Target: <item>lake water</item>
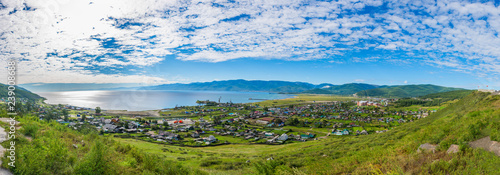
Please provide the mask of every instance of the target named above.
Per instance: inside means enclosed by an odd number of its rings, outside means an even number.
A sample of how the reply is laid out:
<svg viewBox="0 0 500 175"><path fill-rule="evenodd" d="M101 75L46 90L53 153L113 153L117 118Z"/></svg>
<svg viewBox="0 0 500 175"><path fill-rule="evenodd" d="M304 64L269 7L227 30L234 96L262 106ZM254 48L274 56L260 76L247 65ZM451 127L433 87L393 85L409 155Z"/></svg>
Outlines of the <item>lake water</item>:
<svg viewBox="0 0 500 175"><path fill-rule="evenodd" d="M227 102L240 103L257 102L263 100L249 100L249 98L256 99L281 99L293 97L293 95L283 94L274 94L262 92L246 92L224 91L187 91L165 90L133 90L131 91L73 91L51 92L38 92L39 95L48 99L44 102L51 104L67 104L75 106L94 108L98 106L105 110L125 110L134 111L172 108L176 106L190 106L197 105L196 100L205 100L216 101Z"/></svg>

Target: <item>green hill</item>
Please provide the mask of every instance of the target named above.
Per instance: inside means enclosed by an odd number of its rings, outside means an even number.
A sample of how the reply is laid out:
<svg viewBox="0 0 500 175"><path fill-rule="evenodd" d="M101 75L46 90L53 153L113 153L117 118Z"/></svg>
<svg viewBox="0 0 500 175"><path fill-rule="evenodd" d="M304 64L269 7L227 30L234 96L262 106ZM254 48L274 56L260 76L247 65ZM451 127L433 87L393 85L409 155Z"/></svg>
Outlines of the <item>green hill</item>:
<svg viewBox="0 0 500 175"><path fill-rule="evenodd" d="M385 87L387 86L381 86L368 84L358 83L348 83L350 84L336 85L331 85L330 87L326 88L322 88L320 89L318 88L302 92L302 93L317 94L326 94L345 95L352 95L360 91L378 88Z"/></svg>
<svg viewBox="0 0 500 175"><path fill-rule="evenodd" d="M500 158L493 153L480 149L474 149L468 146L469 142L491 135L492 140L500 141L500 96L492 96L487 93L475 92L461 100L423 119L395 128L384 133L352 137L335 137L314 142L290 145L281 152L277 152L270 155L261 155L265 158L273 155L274 161L263 161L260 166L262 172L272 172L276 174L284 174L294 172L300 172L306 174L496 174L500 173ZM418 153L417 150L420 145L426 143L439 145L435 153ZM447 150L452 143L460 146L460 152L456 154L446 154Z"/></svg>
<svg viewBox="0 0 500 175"><path fill-rule="evenodd" d="M381 97L397 98L412 97L417 97L435 93L445 92L459 90L464 90L460 88L441 87L443 86L432 85L426 84L428 85L409 85L395 86L391 86L380 88L365 90L357 92L356 95L360 96Z"/></svg>
<svg viewBox="0 0 500 175"><path fill-rule="evenodd" d="M17 98L26 98L31 100L35 100L42 99L44 98L40 96L25 89L21 87L17 86L16 85L16 89L14 90L16 99ZM7 98L8 96L8 85L2 84L0 84L0 98Z"/></svg>
<svg viewBox="0 0 500 175"><path fill-rule="evenodd" d="M298 82L276 81L247 80L227 80L225 81L201 82L186 84L167 84L156 86L150 87L147 89L160 90L196 90L219 91L253 91L270 92L293 93L300 92L312 89L316 86L310 83Z"/></svg>

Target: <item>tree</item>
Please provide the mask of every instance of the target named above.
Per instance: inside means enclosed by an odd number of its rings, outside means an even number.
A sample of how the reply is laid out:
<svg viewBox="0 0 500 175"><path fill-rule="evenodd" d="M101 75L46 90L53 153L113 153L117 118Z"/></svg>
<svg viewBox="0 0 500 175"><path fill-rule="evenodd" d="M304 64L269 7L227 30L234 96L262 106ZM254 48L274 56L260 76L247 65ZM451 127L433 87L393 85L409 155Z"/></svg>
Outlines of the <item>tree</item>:
<svg viewBox="0 0 500 175"><path fill-rule="evenodd" d="M68 118L69 114L67 109L63 109L62 111L62 115L63 115L65 121L68 121L69 117Z"/></svg>
<svg viewBox="0 0 500 175"><path fill-rule="evenodd" d="M265 111L269 111L268 107L267 106L262 109Z"/></svg>
<svg viewBox="0 0 500 175"><path fill-rule="evenodd" d="M95 113L98 114L102 113L101 112L101 108L100 107L96 107L95 109Z"/></svg>
<svg viewBox="0 0 500 175"><path fill-rule="evenodd" d="M275 121L276 124L280 124L284 122L279 118L276 118Z"/></svg>
<svg viewBox="0 0 500 175"><path fill-rule="evenodd" d="M86 115L84 114L83 113L81 118L83 122L84 121L86 120Z"/></svg>

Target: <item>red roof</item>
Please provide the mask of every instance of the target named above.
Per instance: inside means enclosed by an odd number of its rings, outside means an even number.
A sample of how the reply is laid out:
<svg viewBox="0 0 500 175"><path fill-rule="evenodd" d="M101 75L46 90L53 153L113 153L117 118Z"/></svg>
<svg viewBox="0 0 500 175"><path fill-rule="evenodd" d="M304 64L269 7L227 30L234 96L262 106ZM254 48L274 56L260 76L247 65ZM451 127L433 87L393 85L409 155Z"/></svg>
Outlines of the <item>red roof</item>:
<svg viewBox="0 0 500 175"><path fill-rule="evenodd" d="M259 120L268 121L269 122L273 120L273 118L265 117L266 118L262 118Z"/></svg>
<svg viewBox="0 0 500 175"><path fill-rule="evenodd" d="M183 121L181 120L179 120L179 123L183 123Z"/></svg>

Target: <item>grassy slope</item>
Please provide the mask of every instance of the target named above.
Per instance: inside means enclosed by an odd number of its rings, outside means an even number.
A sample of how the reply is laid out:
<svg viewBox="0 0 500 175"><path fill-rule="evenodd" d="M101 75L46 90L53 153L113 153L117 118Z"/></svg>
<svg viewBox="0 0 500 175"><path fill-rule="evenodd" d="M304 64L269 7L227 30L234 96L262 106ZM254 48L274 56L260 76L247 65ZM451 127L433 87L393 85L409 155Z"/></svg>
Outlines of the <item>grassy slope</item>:
<svg viewBox="0 0 500 175"><path fill-rule="evenodd" d="M186 169L171 173L195 173L189 168L200 168L212 174L253 174L257 172L252 164L253 162L262 162L270 172L283 173L300 171L309 174L336 174L349 173L356 174L383 173L448 174L496 174L500 173L500 158L484 150L467 148L466 143L489 135L496 140L500 140L500 96L491 96L486 93L475 92L424 119L398 127L385 133L353 137L331 136L327 139L282 145L251 145L239 144L200 148L179 147L125 139L109 139L94 135L85 135L54 123L41 122L34 119L20 119L23 128L38 127L33 142L19 137L18 141L18 168L13 170L18 173L37 174L88 172L93 170L82 169L95 160L104 158L108 169L99 169L105 173L134 174L145 171L152 173L168 174L165 169L174 168L175 162L167 160L180 160ZM418 146L424 143L431 143L441 145L436 154L424 154L416 153ZM450 155L444 153L450 144L461 144L461 153ZM104 145L105 154L98 152L100 145ZM77 144L80 148L74 149L71 144ZM271 156L276 161L265 161ZM156 159L150 155L160 155ZM87 146L81 144L83 139ZM244 163L249 159L252 163ZM20 130L26 134L30 132ZM134 146L128 148L127 144ZM112 140L118 140L121 144ZM101 155L96 157L91 155Z"/></svg>
<svg viewBox="0 0 500 175"><path fill-rule="evenodd" d="M23 88L19 87L16 86L15 95L16 98L29 98L27 99L37 100L43 98L38 95L31 92ZM8 98L8 86L0 83L0 97Z"/></svg>
<svg viewBox="0 0 500 175"><path fill-rule="evenodd" d="M500 163L500 158L491 153L480 150L467 149L466 143L479 138L489 135L495 136L498 141L498 129L490 128L500 128L500 96L489 96L484 93L475 93L424 119L397 128L386 133L355 137L347 137L321 141L309 147L304 147L301 151L291 155L282 154L282 160L290 159L304 162L303 170L309 173L353 173L358 174L373 173L380 171L385 173L392 172L433 173L474 174L478 173L487 174L500 173L500 167L491 165ZM441 149L437 154L417 154L416 151L419 145L425 143L439 144ZM463 151L455 155L447 155L443 153L451 144L457 144L462 145ZM316 167L325 167L320 169Z"/></svg>
<svg viewBox="0 0 500 175"><path fill-rule="evenodd" d="M500 163L500 158L491 153L477 149L470 149L465 143L490 135L495 139L500 140L500 118L500 96L489 96L485 93L474 93L455 103L424 119L398 127L386 133L363 136L349 137L330 136L328 139L275 146L276 145L230 145L201 148L181 148L173 146L159 146L153 143L138 142L133 140L119 140L121 142L144 148L151 152L165 155L173 159L180 157L186 157L185 164L197 167L206 162L216 162L212 165L201 168L215 174L251 174L256 172L253 166L244 163L247 159L253 162L260 161L270 165L270 171L276 173L288 173L292 171L299 171L309 174L335 174L350 173L357 174L380 173L391 173L439 174L443 173L460 174L494 174L500 172L500 167L492 165ZM440 148L436 154L422 154L416 153L418 146L424 143L438 144ZM461 145L461 153L449 155L444 153L451 143ZM170 150L175 150L173 157L171 152L163 152L163 148ZM273 157L276 161L265 161L268 157ZM188 153L176 153L178 148Z"/></svg>

